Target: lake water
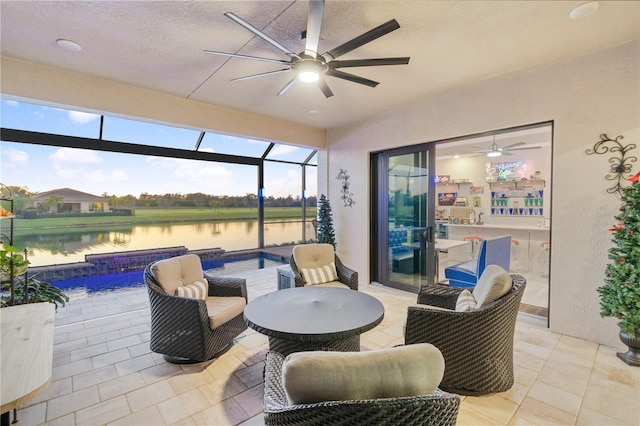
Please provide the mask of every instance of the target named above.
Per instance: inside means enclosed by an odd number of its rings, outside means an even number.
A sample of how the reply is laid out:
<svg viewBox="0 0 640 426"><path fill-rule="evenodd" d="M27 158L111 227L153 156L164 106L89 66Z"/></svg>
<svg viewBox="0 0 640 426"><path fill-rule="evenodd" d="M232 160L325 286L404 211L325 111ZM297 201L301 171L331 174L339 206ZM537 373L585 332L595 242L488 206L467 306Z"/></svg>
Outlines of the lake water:
<svg viewBox="0 0 640 426"><path fill-rule="evenodd" d="M258 221L240 221L238 222L227 222L163 225L138 225L96 232L87 232L80 229L64 229L53 233L49 230L40 235L20 236L18 231L14 241L15 247L28 247L31 266L41 266L85 261L85 255L181 246L191 250L214 248L220 248L229 251L258 248ZM286 243L296 243L302 240L302 222L298 221L265 222L264 245L278 245ZM314 235L314 227L309 221L306 225L306 238L311 239Z"/></svg>

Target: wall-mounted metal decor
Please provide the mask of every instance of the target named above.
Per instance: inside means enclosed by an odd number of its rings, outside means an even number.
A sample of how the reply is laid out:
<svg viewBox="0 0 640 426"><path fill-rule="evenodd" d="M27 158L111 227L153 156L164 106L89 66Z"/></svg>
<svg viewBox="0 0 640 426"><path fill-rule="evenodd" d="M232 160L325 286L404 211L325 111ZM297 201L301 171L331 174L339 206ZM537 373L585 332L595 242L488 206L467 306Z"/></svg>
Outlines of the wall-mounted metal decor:
<svg viewBox="0 0 640 426"><path fill-rule="evenodd" d="M341 169L336 179L342 180L341 191L342 195L341 198L343 201L345 207L351 207L356 202L352 198L353 194L349 191L349 187L350 183L349 180L350 176L348 175L346 170Z"/></svg>
<svg viewBox="0 0 640 426"><path fill-rule="evenodd" d="M621 134L614 139L610 139L606 134L601 134L600 139L593 147L586 150L586 154L591 155L593 154L620 153L619 157L615 156L609 159L610 167L610 174L605 175L607 180L616 181L615 185L607 189L607 192L612 194L617 192L621 196L623 187L621 184L623 179L627 179L623 174L631 172L631 163L637 162L637 157L633 156L627 156L627 152L637 147L635 144L621 145L623 144L619 141L625 137Z"/></svg>

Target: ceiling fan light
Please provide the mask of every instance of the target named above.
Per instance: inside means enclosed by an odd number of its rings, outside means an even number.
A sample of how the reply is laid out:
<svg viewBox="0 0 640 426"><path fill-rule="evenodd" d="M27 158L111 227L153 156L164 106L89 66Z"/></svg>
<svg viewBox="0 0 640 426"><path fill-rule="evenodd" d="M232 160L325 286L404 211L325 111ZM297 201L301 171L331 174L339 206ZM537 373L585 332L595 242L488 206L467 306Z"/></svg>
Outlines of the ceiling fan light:
<svg viewBox="0 0 640 426"><path fill-rule="evenodd" d="M311 83L315 82L319 80L319 74L315 71L308 70L306 71L301 71L298 75L299 80L306 83Z"/></svg>
<svg viewBox="0 0 640 426"><path fill-rule="evenodd" d="M599 7L599 3L595 1L584 3L577 6L570 11L569 16L572 19L580 19L590 15L596 11Z"/></svg>
<svg viewBox="0 0 640 426"><path fill-rule="evenodd" d="M501 152L499 151L491 151L487 153L488 158L489 157L496 157L501 156Z"/></svg>

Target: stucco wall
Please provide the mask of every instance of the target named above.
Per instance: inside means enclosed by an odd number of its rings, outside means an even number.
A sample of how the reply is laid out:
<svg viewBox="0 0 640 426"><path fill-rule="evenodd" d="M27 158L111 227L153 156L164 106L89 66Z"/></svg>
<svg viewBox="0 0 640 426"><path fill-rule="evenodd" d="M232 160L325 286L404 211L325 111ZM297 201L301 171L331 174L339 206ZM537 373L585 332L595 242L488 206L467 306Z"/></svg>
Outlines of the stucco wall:
<svg viewBox="0 0 640 426"><path fill-rule="evenodd" d="M615 48L524 74L514 75L388 113L357 124L330 130L328 134L329 158L327 191L332 202L339 255L344 262L359 271L361 283L369 283L369 156L371 151L438 140L496 129L553 120L555 126L552 173L552 243L550 285L550 328L554 331L621 348L615 318L601 319L599 313L599 300L596 290L602 283L611 237L607 229L615 223L613 217L619 209L619 198L606 192L611 183L605 179L611 155L585 155L585 149L592 148L602 132L612 136L624 135L624 142L640 145L640 42L636 41ZM341 168L349 170L356 203L352 208L339 205L339 182L334 179ZM640 162L633 165L634 171L640 170ZM631 151L640 158L640 148Z"/></svg>

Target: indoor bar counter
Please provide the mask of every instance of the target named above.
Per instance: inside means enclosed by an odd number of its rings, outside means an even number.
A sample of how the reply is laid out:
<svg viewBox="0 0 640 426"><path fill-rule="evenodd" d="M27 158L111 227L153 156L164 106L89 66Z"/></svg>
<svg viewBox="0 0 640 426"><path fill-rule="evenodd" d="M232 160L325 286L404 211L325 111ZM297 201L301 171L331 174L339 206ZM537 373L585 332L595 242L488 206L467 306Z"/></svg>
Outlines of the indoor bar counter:
<svg viewBox="0 0 640 426"><path fill-rule="evenodd" d="M448 239L461 240L469 236L478 236L484 239L505 235L511 235L513 242L511 256L511 271L529 271L543 273L548 270L549 246L542 243L550 241L550 228L536 225L500 224L444 224L448 229ZM463 247L449 250L448 260L461 261L468 260L468 250Z"/></svg>

